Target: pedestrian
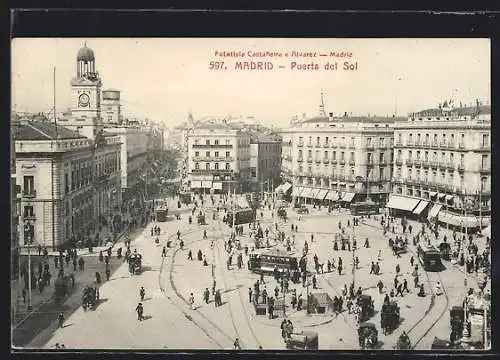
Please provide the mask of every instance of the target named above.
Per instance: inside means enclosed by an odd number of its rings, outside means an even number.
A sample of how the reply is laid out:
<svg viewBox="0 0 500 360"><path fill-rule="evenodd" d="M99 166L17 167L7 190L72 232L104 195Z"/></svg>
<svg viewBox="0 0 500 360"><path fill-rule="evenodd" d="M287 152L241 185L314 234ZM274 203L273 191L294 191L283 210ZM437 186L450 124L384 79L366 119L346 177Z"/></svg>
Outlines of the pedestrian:
<svg viewBox="0 0 500 360"><path fill-rule="evenodd" d="M379 282L378 281L377 286L379 290L379 294L382 294L383 289L383 285L384 286L382 281L380 279Z"/></svg>
<svg viewBox="0 0 500 360"><path fill-rule="evenodd" d="M394 288L397 288L398 284L398 282L397 275L394 279Z"/></svg>
<svg viewBox="0 0 500 360"><path fill-rule="evenodd" d="M414 258L415 257L411 256L410 261L411 266L413 269L414 263Z"/></svg>
<svg viewBox="0 0 500 360"><path fill-rule="evenodd" d="M314 274L312 278L313 289L317 289L317 282L316 277Z"/></svg>
<svg viewBox="0 0 500 360"><path fill-rule="evenodd" d="M206 288L204 292L203 297L205 301L206 304L210 303L209 302L209 296L210 294L208 288Z"/></svg>
<svg viewBox="0 0 500 360"><path fill-rule="evenodd" d="M187 259L189 260L193 260L192 254L192 250L190 249L188 253Z"/></svg>
<svg viewBox="0 0 500 360"><path fill-rule="evenodd" d="M192 310L195 310L194 296L193 293L191 293L188 301Z"/></svg>
<svg viewBox="0 0 500 360"><path fill-rule="evenodd" d="M399 276L400 270L400 266L398 263L395 268L397 276L398 274Z"/></svg>
<svg viewBox="0 0 500 360"><path fill-rule="evenodd" d="M374 274L375 272L375 264L373 260L371 263L371 267L370 274Z"/></svg>
<svg viewBox="0 0 500 360"><path fill-rule="evenodd" d="M403 285L401 283L399 284L398 284L395 296L398 296L398 294L402 297L404 296L403 291L402 293L403 289Z"/></svg>
<svg viewBox="0 0 500 360"><path fill-rule="evenodd" d="M408 293L410 292L408 288L407 280L405 278L403 282L403 287L402 291L406 290Z"/></svg>
<svg viewBox="0 0 500 360"><path fill-rule="evenodd" d="M142 303L138 303L137 308L136 306L136 311L138 316L138 320L141 321L143 320L143 313L144 311Z"/></svg>
<svg viewBox="0 0 500 360"><path fill-rule="evenodd" d="M59 260L58 256L55 256L54 259L55 268L59 267L58 266L58 262Z"/></svg>
<svg viewBox="0 0 500 360"><path fill-rule="evenodd" d="M59 328L63 328L64 326L64 322L65 320L64 315L61 311L58 316L58 326Z"/></svg>
<svg viewBox="0 0 500 360"><path fill-rule="evenodd" d="M25 287L23 287L22 291L23 303L25 304L26 302L27 292Z"/></svg>
<svg viewBox="0 0 500 360"><path fill-rule="evenodd" d="M240 339L236 338L233 344L235 350L241 350L241 346L240 345L239 340Z"/></svg>
<svg viewBox="0 0 500 360"><path fill-rule="evenodd" d="M161 257L166 257L166 251L167 253L166 248L165 246L164 246L163 245Z"/></svg>
<svg viewBox="0 0 500 360"><path fill-rule="evenodd" d="M253 302L252 301L252 296L253 292L251 287L249 287L248 290L249 299L249 303Z"/></svg>

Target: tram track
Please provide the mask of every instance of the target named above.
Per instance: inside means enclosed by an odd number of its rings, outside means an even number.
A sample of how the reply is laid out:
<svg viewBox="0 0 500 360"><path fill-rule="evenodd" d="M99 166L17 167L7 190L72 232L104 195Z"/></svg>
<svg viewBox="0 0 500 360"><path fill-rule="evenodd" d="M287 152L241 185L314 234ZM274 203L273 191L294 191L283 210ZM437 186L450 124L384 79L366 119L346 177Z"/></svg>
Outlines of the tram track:
<svg viewBox="0 0 500 360"><path fill-rule="evenodd" d="M162 257L162 260L158 280L160 289L166 299L186 317L193 325L199 329L215 344L221 349L229 347L222 344L226 340L233 341L231 337L223 330L212 321L200 312L194 312L190 310L190 305L187 299L180 293L175 285L173 278L173 274L175 258L180 248L172 249L167 250L167 256L170 252L171 258L170 267L168 273L168 278L173 295L183 302L186 306L184 307L174 301L171 296L169 296L162 284L162 277L167 257ZM185 245L191 245L206 240L202 238L197 240L190 241ZM194 229L191 231L187 231L184 235L193 234L201 229ZM168 240L176 240L176 234L168 236ZM214 331L223 337L222 339L218 338L214 333ZM209 330L206 325L202 324L203 319L208 324ZM194 318L196 317L200 317L202 321Z"/></svg>
<svg viewBox="0 0 500 360"><path fill-rule="evenodd" d="M238 295L238 299L242 309L243 309L243 316L245 320L245 323L250 331L250 333L258 347L262 346L259 340L256 335L254 330L249 320L249 315L246 309L246 307L241 295L239 288L237 286L236 291ZM236 324L234 311L230 301L228 304L231 320L236 336L239 340L241 346L245 347L245 341L242 340L241 332ZM220 250L219 244L216 242L214 246L217 249L212 248L213 252L217 251L218 258L220 263L223 264L222 256ZM224 288L228 288L228 284L224 269L220 270L224 287ZM221 236L225 235L220 221L218 221L218 231L221 235ZM248 344L246 347L248 348Z"/></svg>

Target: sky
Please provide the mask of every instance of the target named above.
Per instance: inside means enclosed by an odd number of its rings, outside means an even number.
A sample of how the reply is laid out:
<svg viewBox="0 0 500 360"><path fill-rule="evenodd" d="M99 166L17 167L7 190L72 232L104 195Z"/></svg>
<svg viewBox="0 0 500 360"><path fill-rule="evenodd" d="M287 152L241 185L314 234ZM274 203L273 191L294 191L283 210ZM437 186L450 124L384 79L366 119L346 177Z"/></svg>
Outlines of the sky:
<svg viewBox="0 0 500 360"><path fill-rule="evenodd" d="M490 44L488 39L266 39L238 38L217 39L157 38L153 39L115 38L24 38L12 40L12 106L16 111L49 112L53 106L53 70L55 66L56 107L57 113L70 107L71 99L70 79L76 75L76 53L85 44L95 52L96 68L103 80L103 90L110 88L120 90L124 114L163 122L168 126L175 126L185 121L190 110L195 119L207 116L252 116L266 125L286 126L294 115L310 117L319 115L320 94L323 90L326 112L384 116L395 114L405 116L410 112L435 107L445 100L451 99L466 104L475 103L475 99L490 103ZM239 61L272 63L273 70L242 70L236 68ZM249 57L247 52L267 52L280 53L282 57ZM318 64L319 70L298 70L298 64ZM217 56L223 51L244 53L245 57ZM292 52L315 53L316 57L292 57ZM210 61L224 62L220 70L210 69ZM331 53L351 53L351 57L318 56ZM343 70L344 61L357 65L357 70ZM324 65L336 63L338 70L326 70Z"/></svg>

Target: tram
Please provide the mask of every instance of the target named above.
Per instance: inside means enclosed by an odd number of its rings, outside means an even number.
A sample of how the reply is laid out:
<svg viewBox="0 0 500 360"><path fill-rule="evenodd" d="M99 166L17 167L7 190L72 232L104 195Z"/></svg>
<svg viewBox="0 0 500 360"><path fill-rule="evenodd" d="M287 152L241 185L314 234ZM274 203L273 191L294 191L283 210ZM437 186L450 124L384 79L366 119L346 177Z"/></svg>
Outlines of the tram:
<svg viewBox="0 0 500 360"><path fill-rule="evenodd" d="M255 222L256 217L256 212L254 209L250 208L243 208L245 209L240 209L235 211L234 225L236 226L238 225ZM230 228L231 227L233 226L233 211L228 211L226 221Z"/></svg>
<svg viewBox="0 0 500 360"><path fill-rule="evenodd" d="M191 193L187 192L179 192L179 201L183 204L187 205L191 204L192 197L191 199Z"/></svg>
<svg viewBox="0 0 500 360"><path fill-rule="evenodd" d="M167 221L168 212L168 208L165 205L161 205L157 207L155 211L155 215L156 221L160 222L164 222Z"/></svg>
<svg viewBox="0 0 500 360"><path fill-rule="evenodd" d="M350 205L350 211L353 216L370 215L374 215L379 214L379 206L377 203L371 202L363 202L361 203L355 203Z"/></svg>
<svg viewBox="0 0 500 360"><path fill-rule="evenodd" d="M273 274L275 267L277 267L280 272L288 271L293 272L295 271L298 272L298 261L297 257L290 253L286 251L272 250L267 250L267 251L252 253L249 254L248 269L253 272L258 273Z"/></svg>
<svg viewBox="0 0 500 360"><path fill-rule="evenodd" d="M418 249L418 257L420 262L423 266L424 270L429 271L441 271L444 267L441 260L441 252L432 245L426 245L419 242Z"/></svg>

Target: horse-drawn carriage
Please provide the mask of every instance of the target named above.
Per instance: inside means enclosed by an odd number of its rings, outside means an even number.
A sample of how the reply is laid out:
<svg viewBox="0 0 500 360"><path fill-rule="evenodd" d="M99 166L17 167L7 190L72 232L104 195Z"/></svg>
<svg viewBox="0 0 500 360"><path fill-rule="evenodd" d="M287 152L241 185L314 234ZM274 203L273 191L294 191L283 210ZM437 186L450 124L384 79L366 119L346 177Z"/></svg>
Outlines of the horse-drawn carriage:
<svg viewBox="0 0 500 360"><path fill-rule="evenodd" d="M441 258L445 260L450 261L451 259L451 246L450 244L446 242L443 242L439 244L439 249L441 254Z"/></svg>
<svg viewBox="0 0 500 360"><path fill-rule="evenodd" d="M318 333L310 331L302 331L299 333L292 333L286 340L286 348L295 350L299 349L306 350L318 350Z"/></svg>
<svg viewBox="0 0 500 360"><path fill-rule="evenodd" d="M99 291L98 287L87 286L83 289L82 300L82 306L85 312L88 308L95 310L96 307L99 301Z"/></svg>
<svg viewBox="0 0 500 360"><path fill-rule="evenodd" d="M362 294L358 297L357 302L359 309L358 317L360 322L362 322L368 319L374 315L374 302L371 297L372 296Z"/></svg>
<svg viewBox="0 0 500 360"><path fill-rule="evenodd" d="M281 207L280 207L277 212L278 217L282 219L286 219L287 217L287 213L285 209Z"/></svg>
<svg viewBox="0 0 500 360"><path fill-rule="evenodd" d="M400 319L400 311L399 307L396 302L391 302L382 305L381 314L381 328L385 336L386 335L394 330L398 327Z"/></svg>
<svg viewBox="0 0 500 360"><path fill-rule="evenodd" d="M463 328L464 310L462 306L453 306L450 310L450 342L454 343L461 338Z"/></svg>
<svg viewBox="0 0 500 360"><path fill-rule="evenodd" d="M394 255L399 255L407 252L407 247L405 243L402 239L399 239L395 241L391 239L389 239L389 246L390 246L392 250Z"/></svg>
<svg viewBox="0 0 500 360"><path fill-rule="evenodd" d="M129 256L129 271L132 275L136 274L140 274L142 270L142 255L138 253L134 253Z"/></svg>
<svg viewBox="0 0 500 360"><path fill-rule="evenodd" d="M378 345L378 332L374 323L364 323L359 326L358 330L358 334L359 344L362 349L376 349Z"/></svg>
<svg viewBox="0 0 500 360"><path fill-rule="evenodd" d="M403 334L399 336L398 340L395 347L396 350L411 350L411 344L410 340L408 336L404 331Z"/></svg>
<svg viewBox="0 0 500 360"><path fill-rule="evenodd" d="M65 276L57 279L54 284L55 292L55 301L59 302L69 295L70 291L70 281L71 281L69 276Z"/></svg>

